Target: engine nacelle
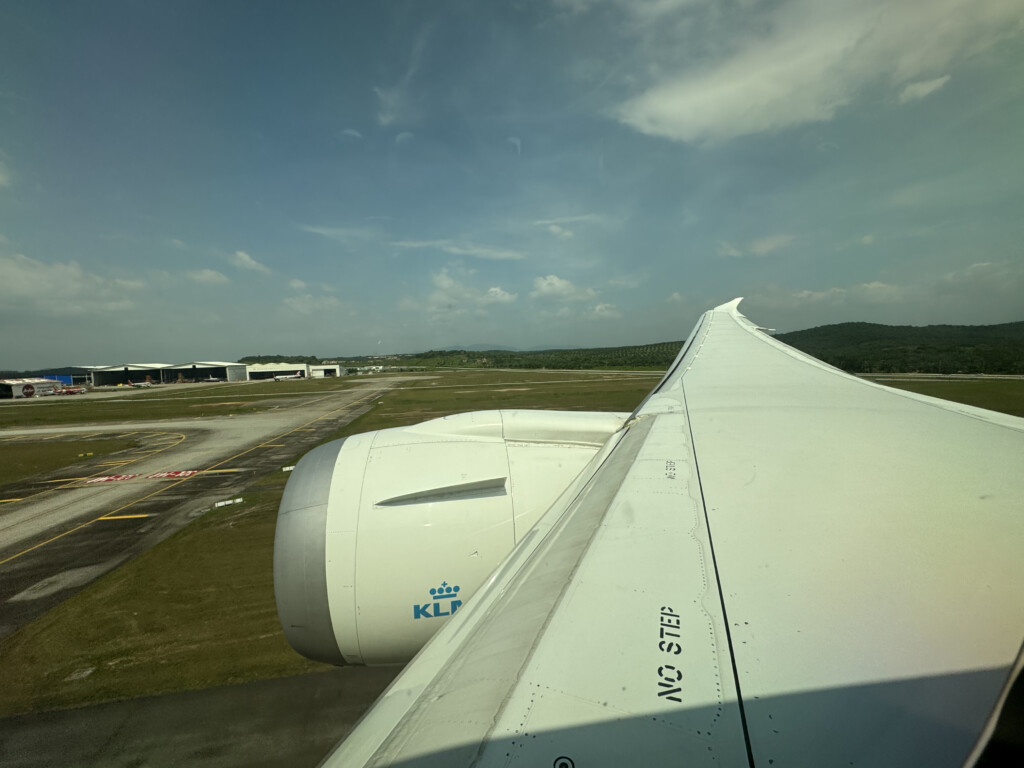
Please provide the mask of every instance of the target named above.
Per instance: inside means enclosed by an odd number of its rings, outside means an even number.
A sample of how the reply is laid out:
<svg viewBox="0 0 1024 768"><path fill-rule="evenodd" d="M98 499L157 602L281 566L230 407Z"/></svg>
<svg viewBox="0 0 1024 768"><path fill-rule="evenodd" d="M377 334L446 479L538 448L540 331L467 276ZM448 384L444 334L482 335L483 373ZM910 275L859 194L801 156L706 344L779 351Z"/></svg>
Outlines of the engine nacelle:
<svg viewBox="0 0 1024 768"><path fill-rule="evenodd" d="M621 427L630 414L497 410L455 415L419 424L357 435L320 446L304 456L291 474L279 510L274 549L274 582L278 613L287 639L297 651L310 658L336 664L381 664L407 661L475 591L566 488L611 435Z"/></svg>

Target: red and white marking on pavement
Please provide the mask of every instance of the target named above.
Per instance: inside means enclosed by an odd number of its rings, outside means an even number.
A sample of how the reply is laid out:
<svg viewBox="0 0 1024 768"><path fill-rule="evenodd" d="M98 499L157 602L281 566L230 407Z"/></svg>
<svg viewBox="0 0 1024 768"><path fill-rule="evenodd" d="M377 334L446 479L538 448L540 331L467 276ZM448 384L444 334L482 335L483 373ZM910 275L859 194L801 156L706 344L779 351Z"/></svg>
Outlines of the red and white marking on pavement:
<svg viewBox="0 0 1024 768"><path fill-rule="evenodd" d="M189 477L200 473L200 470L180 470L174 471L157 472L145 475L139 474L123 474L97 477L88 479L84 482L88 484L112 482L117 482L139 478L150 479L177 479Z"/></svg>

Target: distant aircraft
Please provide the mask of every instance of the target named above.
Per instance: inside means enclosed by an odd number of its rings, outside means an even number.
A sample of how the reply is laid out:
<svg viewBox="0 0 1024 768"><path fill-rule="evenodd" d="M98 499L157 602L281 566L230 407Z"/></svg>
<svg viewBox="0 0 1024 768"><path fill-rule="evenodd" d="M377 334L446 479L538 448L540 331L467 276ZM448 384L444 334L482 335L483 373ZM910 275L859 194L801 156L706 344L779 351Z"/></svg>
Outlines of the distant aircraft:
<svg viewBox="0 0 1024 768"><path fill-rule="evenodd" d="M274 376L274 380L277 381L300 379L305 378L299 374L283 374Z"/></svg>
<svg viewBox="0 0 1024 768"><path fill-rule="evenodd" d="M418 654L324 764L332 766L792 766L975 766L1019 669L1024 613L1024 420L880 386L848 375L770 338L738 312L738 300L704 313L663 380L631 415L494 411L461 415L347 438L314 449L294 468L279 510L274 557L275 592L282 626L293 647L312 658L339 664L400 662Z"/></svg>
<svg viewBox="0 0 1024 768"><path fill-rule="evenodd" d="M149 381L133 382L129 380L127 382L127 386L138 388L149 388L153 386L153 383Z"/></svg>

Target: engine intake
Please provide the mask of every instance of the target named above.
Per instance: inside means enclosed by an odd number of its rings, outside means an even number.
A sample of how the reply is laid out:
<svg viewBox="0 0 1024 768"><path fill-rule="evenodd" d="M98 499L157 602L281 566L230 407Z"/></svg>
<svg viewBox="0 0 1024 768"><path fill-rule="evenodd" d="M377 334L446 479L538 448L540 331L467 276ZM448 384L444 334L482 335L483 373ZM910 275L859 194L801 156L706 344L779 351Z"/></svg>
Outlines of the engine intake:
<svg viewBox="0 0 1024 768"><path fill-rule="evenodd" d="M320 446L306 455L292 472L279 509L274 552L274 584L279 617L292 648L310 658L336 664L381 664L407 661L469 598L626 419L628 414L512 410L465 413L404 427L357 435Z"/></svg>

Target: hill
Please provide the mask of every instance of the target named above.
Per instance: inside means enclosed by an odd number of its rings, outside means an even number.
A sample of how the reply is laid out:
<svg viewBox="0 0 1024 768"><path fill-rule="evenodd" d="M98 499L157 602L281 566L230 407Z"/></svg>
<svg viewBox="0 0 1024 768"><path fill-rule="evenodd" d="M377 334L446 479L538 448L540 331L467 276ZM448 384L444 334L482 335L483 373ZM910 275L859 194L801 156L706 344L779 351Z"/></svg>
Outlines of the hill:
<svg viewBox="0 0 1024 768"><path fill-rule="evenodd" d="M779 340L843 370L860 373L877 373L910 372L944 374L965 373L1024 375L1024 322L985 326L934 325L930 326L890 326L859 322L823 326L777 335Z"/></svg>
<svg viewBox="0 0 1024 768"><path fill-rule="evenodd" d="M379 365L435 368L439 367L478 368L566 369L579 370L598 368L628 370L651 369L664 370L672 363L682 343L677 341L644 345L603 348L526 351L516 351L504 349L476 350L432 350L424 353L338 359L351 366Z"/></svg>

